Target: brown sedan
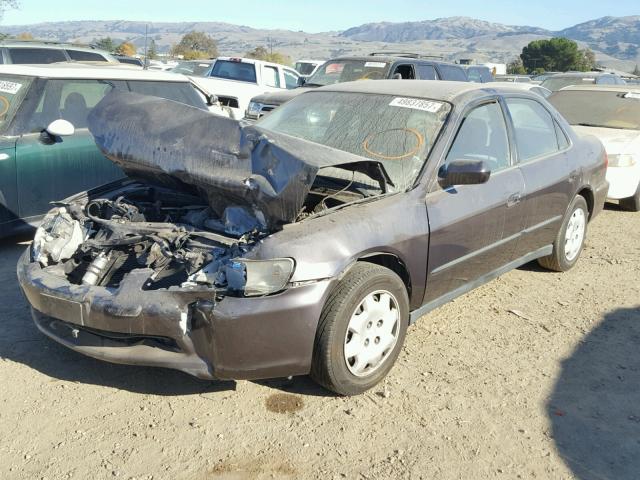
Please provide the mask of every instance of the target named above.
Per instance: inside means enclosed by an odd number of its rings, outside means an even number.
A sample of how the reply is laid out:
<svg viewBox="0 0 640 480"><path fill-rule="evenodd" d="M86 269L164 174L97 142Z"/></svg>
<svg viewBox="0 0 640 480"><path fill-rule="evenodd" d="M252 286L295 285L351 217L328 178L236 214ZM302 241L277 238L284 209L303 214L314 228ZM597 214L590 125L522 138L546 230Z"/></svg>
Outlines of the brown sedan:
<svg viewBox="0 0 640 480"><path fill-rule="evenodd" d="M557 272L570 269L578 260L590 220L601 211L608 188L603 146L593 137L578 137L564 119L540 96L507 87L490 88L464 83L419 81L380 81L340 84L311 91L292 100L255 125L248 125L160 99L119 92L110 94L91 112L90 129L103 153L127 172L131 180L99 187L56 204L18 264L18 279L33 309L34 321L47 336L79 352L113 362L176 368L202 378L249 379L308 374L331 391L348 395L360 393L377 384L391 369L402 346L408 326L430 310L532 259Z"/></svg>

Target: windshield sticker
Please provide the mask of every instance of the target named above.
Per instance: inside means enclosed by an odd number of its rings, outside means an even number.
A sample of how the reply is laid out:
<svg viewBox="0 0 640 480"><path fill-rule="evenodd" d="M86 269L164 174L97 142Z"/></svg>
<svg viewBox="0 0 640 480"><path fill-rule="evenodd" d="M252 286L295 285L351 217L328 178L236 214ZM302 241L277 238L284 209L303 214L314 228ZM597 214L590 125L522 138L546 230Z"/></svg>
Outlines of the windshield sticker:
<svg viewBox="0 0 640 480"><path fill-rule="evenodd" d="M7 93L15 95L20 89L22 85L18 83L7 81L0 81L0 92Z"/></svg>
<svg viewBox="0 0 640 480"><path fill-rule="evenodd" d="M372 61L364 63L365 68L384 68L386 67L386 63L382 62L370 62Z"/></svg>
<svg viewBox="0 0 640 480"><path fill-rule="evenodd" d="M393 106L405 108L408 108L425 111L432 113L437 113L440 109L444 103L436 101L402 97L398 97L390 102L389 106Z"/></svg>
<svg viewBox="0 0 640 480"><path fill-rule="evenodd" d="M624 95L623 98L633 99L640 100L640 91L636 92L636 91L632 92L629 92Z"/></svg>

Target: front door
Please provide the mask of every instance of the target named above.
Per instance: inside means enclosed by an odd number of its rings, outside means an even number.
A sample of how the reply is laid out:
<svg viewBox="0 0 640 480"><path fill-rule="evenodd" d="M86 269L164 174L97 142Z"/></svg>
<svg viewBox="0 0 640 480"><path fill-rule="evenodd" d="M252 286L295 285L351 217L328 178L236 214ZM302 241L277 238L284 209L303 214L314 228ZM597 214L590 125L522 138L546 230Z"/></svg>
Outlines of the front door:
<svg viewBox="0 0 640 480"><path fill-rule="evenodd" d="M430 227L429 268L424 304L455 291L464 289L513 260L516 253L515 247L524 225L523 205L520 199L525 185L520 169L513 164L505 120L501 107L497 100L477 106L466 115L444 162L455 160L485 160L491 167L491 176L487 183L476 185L463 185L437 189L426 196Z"/></svg>
<svg viewBox="0 0 640 480"><path fill-rule="evenodd" d="M20 217L27 219L40 216L50 210L49 202L63 199L73 194L123 177L122 171L100 153L87 127L87 117L89 112L114 86L113 82L108 83L95 80L48 80L39 103L29 122L28 131L18 139L16 147L16 179L18 187L18 201ZM46 134L41 133L52 121L60 118L67 120L75 126L75 132L72 136L56 138L53 142Z"/></svg>

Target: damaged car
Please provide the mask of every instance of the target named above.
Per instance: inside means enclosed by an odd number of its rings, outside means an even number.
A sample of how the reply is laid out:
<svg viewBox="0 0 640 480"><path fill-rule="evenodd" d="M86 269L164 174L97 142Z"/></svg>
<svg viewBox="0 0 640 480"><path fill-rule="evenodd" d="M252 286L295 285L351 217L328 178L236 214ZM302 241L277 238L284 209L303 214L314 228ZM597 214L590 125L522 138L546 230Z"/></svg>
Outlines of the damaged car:
<svg viewBox="0 0 640 480"><path fill-rule="evenodd" d="M111 362L174 368L204 379L258 379L310 374L315 381L337 394L354 395L373 387L387 375L400 353L408 327L428 311L532 259L553 270L566 271L576 264L585 241L588 222L601 211L607 191L604 150L594 137L578 137L562 117L542 98L528 92L456 82L384 81L335 84L300 95L252 126L162 99L113 90L90 113L89 128L102 152L125 172L129 178L56 202L17 265L18 278L39 329L57 342L86 355Z"/></svg>

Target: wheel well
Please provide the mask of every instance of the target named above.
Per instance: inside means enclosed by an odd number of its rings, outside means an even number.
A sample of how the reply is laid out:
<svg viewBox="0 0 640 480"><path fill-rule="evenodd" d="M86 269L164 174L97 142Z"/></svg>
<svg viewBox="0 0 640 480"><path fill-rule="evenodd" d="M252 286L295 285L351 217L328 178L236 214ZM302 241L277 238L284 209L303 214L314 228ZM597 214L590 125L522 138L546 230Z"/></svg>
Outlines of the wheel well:
<svg viewBox="0 0 640 480"><path fill-rule="evenodd" d="M389 269L396 273L402 280L406 287L409 298L411 298L411 293L412 289L411 284L411 279L406 265L395 255L387 253L379 253L359 258L358 261L371 263L379 265Z"/></svg>
<svg viewBox="0 0 640 480"><path fill-rule="evenodd" d="M591 218L594 208L594 197L593 193L590 189L585 187L580 192L579 190L578 195L582 196L585 200L586 201L589 212L589 218Z"/></svg>

